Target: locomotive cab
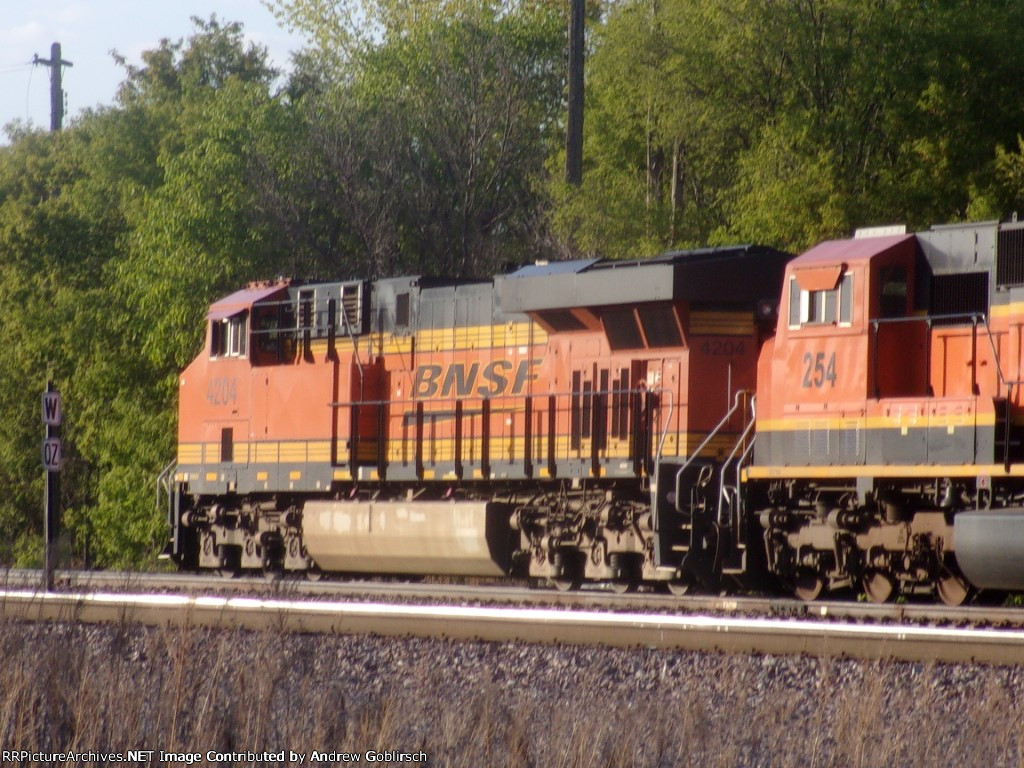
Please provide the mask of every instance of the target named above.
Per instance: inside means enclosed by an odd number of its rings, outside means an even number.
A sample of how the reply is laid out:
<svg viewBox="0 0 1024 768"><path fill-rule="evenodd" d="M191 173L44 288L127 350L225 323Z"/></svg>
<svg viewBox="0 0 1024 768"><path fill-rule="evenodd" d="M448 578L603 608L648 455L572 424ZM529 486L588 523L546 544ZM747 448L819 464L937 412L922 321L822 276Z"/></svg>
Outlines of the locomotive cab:
<svg viewBox="0 0 1024 768"><path fill-rule="evenodd" d="M940 228L916 235L891 234L824 243L790 263L778 335L764 348L759 364L758 442L747 478L768 491L772 503L760 512L771 570L790 581L801 596L814 597L824 588L860 585L871 599L884 600L899 591L930 588L946 602L964 601L969 591L954 554L954 521L971 519L969 509L992 502L994 476L1008 474L1021 455L1020 428L1014 424L1020 392L1019 323L1002 319L1012 285L998 291L998 264L1017 252L1006 232L1021 230L992 224Z"/></svg>

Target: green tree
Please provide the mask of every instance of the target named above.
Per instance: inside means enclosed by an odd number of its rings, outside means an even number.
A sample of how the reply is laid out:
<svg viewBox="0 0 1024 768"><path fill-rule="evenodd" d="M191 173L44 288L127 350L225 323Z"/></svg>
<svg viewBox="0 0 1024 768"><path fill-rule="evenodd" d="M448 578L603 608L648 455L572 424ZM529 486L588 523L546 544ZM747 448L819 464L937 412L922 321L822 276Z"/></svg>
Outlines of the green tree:
<svg viewBox="0 0 1024 768"><path fill-rule="evenodd" d="M334 86L325 86L320 75L298 77L306 85L297 105L306 115L308 149L301 153L302 175L293 177L291 190L318 190L300 209L311 213L304 220L319 222L318 234L297 227L316 256L363 275L382 275L405 271L465 275L489 274L503 262L535 255L542 240L544 162L558 141L564 66L564 8L541 2L502 3L471 0L415 4L377 2L368 5L362 27L348 29L344 40L331 24L318 22L328 5L298 0L276 5L318 39L362 41L346 49L348 58L334 66ZM315 66L332 71L320 58Z"/></svg>
<svg viewBox="0 0 1024 768"><path fill-rule="evenodd" d="M0 405L8 417L0 422L0 480L8 490L0 504L0 560L26 562L38 558L42 477L39 455L39 397L47 377L55 380L65 399L63 497L64 521L73 557L111 566L148 561L162 543L164 522L154 508L154 477L173 455L177 372L195 351L205 304L214 296L269 268L271 258L255 201L263 178L277 165L274 138L285 133L277 103L269 94L273 75L261 50L243 46L240 26L213 21L201 22L187 44L166 42L144 55L142 67L129 68L117 107L84 114L59 135L17 130L10 146L0 150L0 302L11 310L0 316Z"/></svg>
<svg viewBox="0 0 1024 768"><path fill-rule="evenodd" d="M996 146L1012 146L1024 115L1011 90L1023 56L1011 33L1024 11L1017 3L918 3L911 0L777 0L773 2L702 0L630 0L615 4L604 25L595 30L587 93L586 182L583 191L556 190L555 224L562 237L589 252L626 253L640 245L642 251L720 240L758 240L796 249L861 225L898 221L917 227L996 209L1004 197L997 178Z"/></svg>

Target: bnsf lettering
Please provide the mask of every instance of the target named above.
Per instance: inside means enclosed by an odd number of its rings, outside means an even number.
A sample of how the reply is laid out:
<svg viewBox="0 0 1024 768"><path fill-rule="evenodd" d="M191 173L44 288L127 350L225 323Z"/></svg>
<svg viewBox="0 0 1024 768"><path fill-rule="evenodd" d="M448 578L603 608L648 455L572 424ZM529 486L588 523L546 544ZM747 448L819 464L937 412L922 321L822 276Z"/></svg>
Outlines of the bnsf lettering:
<svg viewBox="0 0 1024 768"><path fill-rule="evenodd" d="M421 365L416 368L412 394L415 398L450 397L467 397L475 395L481 397L494 397L507 394L518 395L524 392L529 381L536 380L538 376L535 369L541 363L541 359L521 360L516 368L510 360L495 360L482 367L478 361L470 364L453 363L445 370L439 365ZM514 377L510 377L513 367L515 371ZM511 393L509 389L510 378L512 383Z"/></svg>

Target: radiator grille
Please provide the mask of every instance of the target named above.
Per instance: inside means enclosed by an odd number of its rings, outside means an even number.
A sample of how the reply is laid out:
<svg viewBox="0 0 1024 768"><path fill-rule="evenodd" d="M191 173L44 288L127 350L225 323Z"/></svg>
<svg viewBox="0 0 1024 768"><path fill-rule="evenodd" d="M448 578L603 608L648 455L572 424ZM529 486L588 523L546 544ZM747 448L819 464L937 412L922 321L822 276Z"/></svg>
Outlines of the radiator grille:
<svg viewBox="0 0 1024 768"><path fill-rule="evenodd" d="M1024 228L1002 229L998 232L997 248L997 285L1001 286L1018 285L1024 284Z"/></svg>
<svg viewBox="0 0 1024 768"><path fill-rule="evenodd" d="M931 288L931 315L936 316L958 315L964 317L935 320L936 325L945 325L970 322L969 315L983 315L987 317L989 308L989 276L987 272L933 276Z"/></svg>

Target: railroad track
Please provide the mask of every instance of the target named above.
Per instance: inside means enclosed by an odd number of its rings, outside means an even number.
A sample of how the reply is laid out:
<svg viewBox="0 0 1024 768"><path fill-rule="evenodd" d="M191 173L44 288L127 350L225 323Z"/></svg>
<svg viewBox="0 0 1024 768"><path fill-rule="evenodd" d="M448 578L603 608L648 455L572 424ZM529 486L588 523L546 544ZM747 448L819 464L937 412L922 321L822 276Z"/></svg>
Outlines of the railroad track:
<svg viewBox="0 0 1024 768"><path fill-rule="evenodd" d="M398 581L334 580L314 582L286 579L271 582L261 577L226 579L204 575L174 573L164 574L100 571L56 571L55 590L87 591L180 592L185 594L234 595L296 599L367 599L416 603L437 602L477 605L511 605L635 612L640 611L680 615L700 613L820 620L829 619L862 622L989 628L1024 628L1024 609L995 606L964 606L952 608L927 601L883 604L848 601L805 601L780 597L691 595L680 596L652 593L621 594L600 590L565 592L521 586L468 584L411 583ZM40 570L13 569L0 571L0 588L36 588L43 582Z"/></svg>
<svg viewBox="0 0 1024 768"><path fill-rule="evenodd" d="M801 654L915 661L979 662L997 664L1024 664L1024 630L935 627L852 623L820 620L714 616L694 614L679 616L645 613L502 606L417 605L379 602L192 595L91 592L50 592L0 589L0 613L17 620L195 626L236 629L426 637L481 641L559 643L739 653Z"/></svg>
<svg viewBox="0 0 1024 768"><path fill-rule="evenodd" d="M880 606L838 603L806 604L784 600L749 598L676 597L590 593L567 594L536 590L429 584L265 582L261 579L224 581L197 576L78 572L58 572L54 592L40 591L38 571L7 571L0 580L0 614L8 619L99 623L125 621L149 625L194 625L218 628L429 637L463 640L583 644L739 653L802 654L862 658L1024 664L1024 632L1014 610L973 608L954 611L929 605Z"/></svg>

